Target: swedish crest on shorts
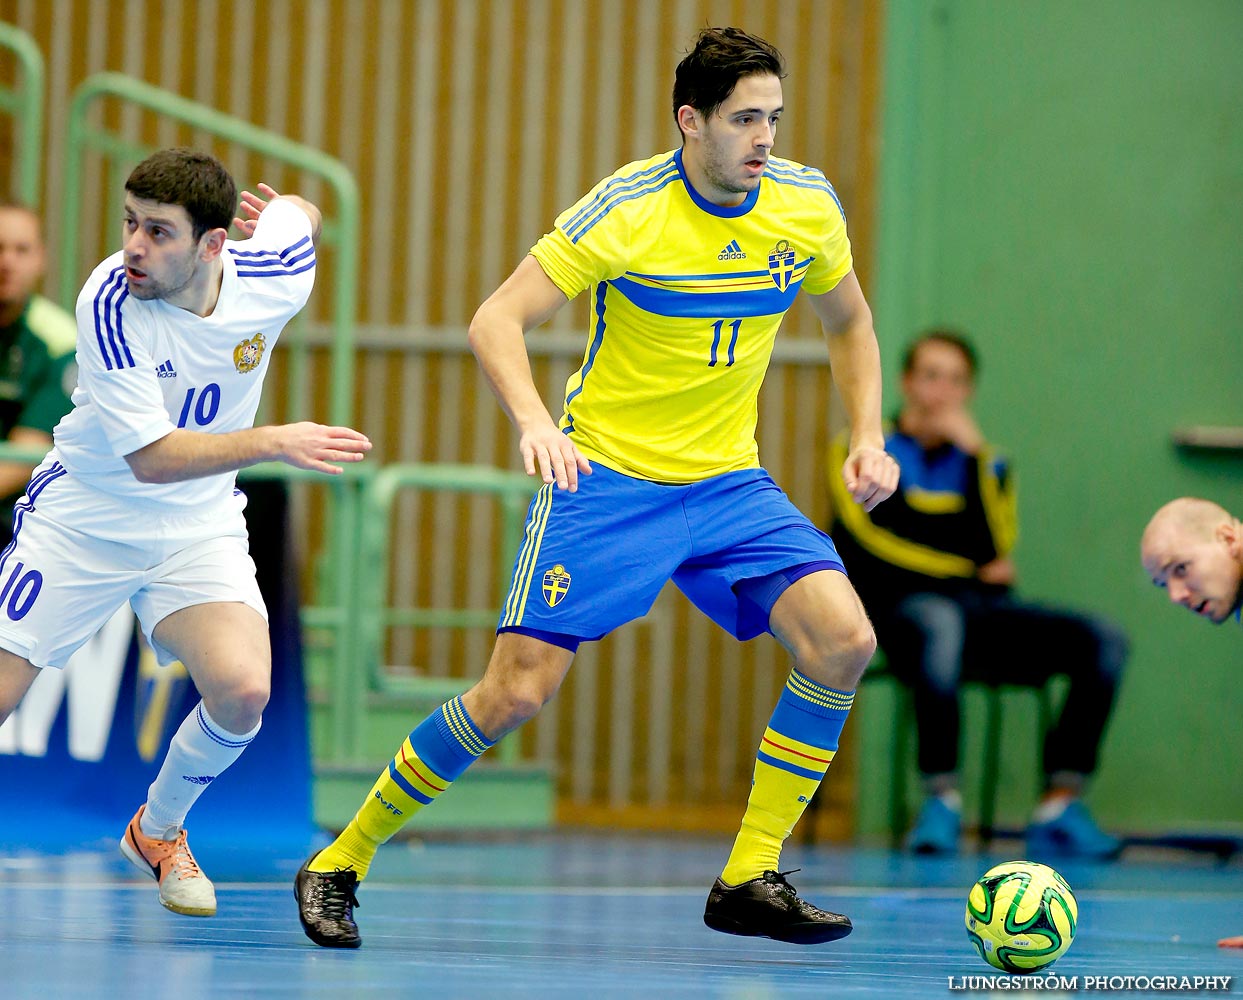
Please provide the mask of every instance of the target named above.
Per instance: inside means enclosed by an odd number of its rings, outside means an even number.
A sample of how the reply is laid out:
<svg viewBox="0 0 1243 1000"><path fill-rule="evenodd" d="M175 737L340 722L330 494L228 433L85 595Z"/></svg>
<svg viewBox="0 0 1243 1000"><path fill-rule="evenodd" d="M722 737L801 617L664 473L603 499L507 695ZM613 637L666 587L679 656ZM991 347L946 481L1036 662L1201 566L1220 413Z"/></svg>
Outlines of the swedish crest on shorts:
<svg viewBox="0 0 1243 1000"><path fill-rule="evenodd" d="M546 571L543 577L542 590L544 598L549 607L555 607L565 596L571 586L571 576L562 564L556 564L550 569Z"/></svg>
<svg viewBox="0 0 1243 1000"><path fill-rule="evenodd" d="M266 346L262 333L256 333L253 338L243 340L234 348L233 355L234 364L238 372L244 374L254 370L261 362Z"/></svg>
<svg viewBox="0 0 1243 1000"><path fill-rule="evenodd" d="M786 291L793 277L795 266L795 249L787 239L780 239L768 255L768 269L770 276L780 291Z"/></svg>

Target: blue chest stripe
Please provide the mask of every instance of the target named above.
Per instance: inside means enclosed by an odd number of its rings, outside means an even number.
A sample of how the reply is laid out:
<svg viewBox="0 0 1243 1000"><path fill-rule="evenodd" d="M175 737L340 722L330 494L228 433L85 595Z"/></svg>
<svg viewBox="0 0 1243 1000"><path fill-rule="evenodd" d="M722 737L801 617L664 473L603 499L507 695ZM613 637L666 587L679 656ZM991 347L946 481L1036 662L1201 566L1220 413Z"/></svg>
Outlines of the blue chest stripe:
<svg viewBox="0 0 1243 1000"><path fill-rule="evenodd" d="M782 314L790 308L801 286L802 278L791 282L784 292L774 285L756 290L694 293L650 286L623 277L614 278L611 283L634 305L652 314L673 317L718 319L754 317Z"/></svg>

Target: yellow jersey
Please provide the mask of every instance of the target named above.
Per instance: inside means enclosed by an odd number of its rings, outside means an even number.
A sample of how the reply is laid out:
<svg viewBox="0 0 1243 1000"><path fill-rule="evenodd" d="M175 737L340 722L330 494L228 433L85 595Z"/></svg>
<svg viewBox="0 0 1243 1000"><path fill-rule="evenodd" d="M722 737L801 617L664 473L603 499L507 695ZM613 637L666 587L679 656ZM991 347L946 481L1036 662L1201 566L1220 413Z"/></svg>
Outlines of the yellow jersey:
<svg viewBox="0 0 1243 1000"><path fill-rule="evenodd" d="M822 172L792 161L771 156L757 187L737 206L715 206L694 190L684 172L681 149L622 167L557 219L554 227L530 251L550 279L570 299L591 288L591 325L582 364L567 382L560 426L585 456L633 477L680 484L759 465L755 432L758 395L782 318L801 286L814 295L829 291L851 270L852 260L842 205Z"/></svg>

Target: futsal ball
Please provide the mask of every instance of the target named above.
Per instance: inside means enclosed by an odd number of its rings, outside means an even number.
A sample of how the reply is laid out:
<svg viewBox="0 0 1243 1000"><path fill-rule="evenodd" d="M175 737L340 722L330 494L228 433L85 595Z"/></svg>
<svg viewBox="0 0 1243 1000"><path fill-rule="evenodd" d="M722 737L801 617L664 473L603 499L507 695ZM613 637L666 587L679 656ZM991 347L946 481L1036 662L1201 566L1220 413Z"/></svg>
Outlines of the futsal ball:
<svg viewBox="0 0 1243 1000"><path fill-rule="evenodd" d="M1028 974L1048 967L1068 950L1075 936L1078 920L1077 902L1070 887L1060 874L1046 865L1028 861L1010 861L988 870L970 890L966 908L965 921L968 937L982 958L992 966L1011 973Z"/></svg>

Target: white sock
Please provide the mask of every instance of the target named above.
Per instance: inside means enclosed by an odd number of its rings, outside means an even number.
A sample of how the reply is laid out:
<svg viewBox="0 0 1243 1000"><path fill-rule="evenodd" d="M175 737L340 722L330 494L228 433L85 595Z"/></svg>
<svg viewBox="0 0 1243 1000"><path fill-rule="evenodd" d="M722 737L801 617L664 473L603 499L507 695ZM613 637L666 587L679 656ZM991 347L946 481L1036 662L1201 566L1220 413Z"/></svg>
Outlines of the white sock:
<svg viewBox="0 0 1243 1000"><path fill-rule="evenodd" d="M175 839L192 805L212 781L238 758L260 729L261 722L248 733L239 735L228 732L209 716L202 700L183 722L174 736L157 777L149 788L146 806L139 825L147 837L170 840Z"/></svg>

